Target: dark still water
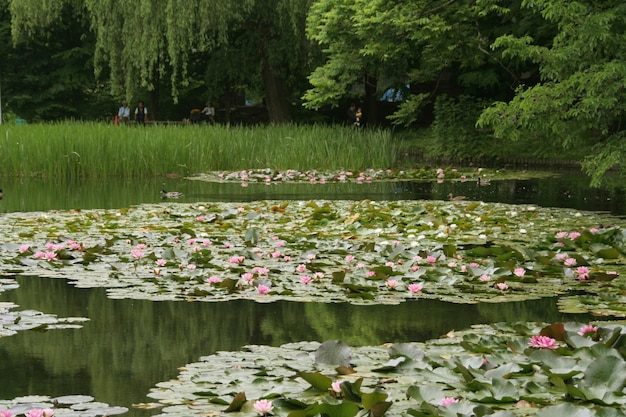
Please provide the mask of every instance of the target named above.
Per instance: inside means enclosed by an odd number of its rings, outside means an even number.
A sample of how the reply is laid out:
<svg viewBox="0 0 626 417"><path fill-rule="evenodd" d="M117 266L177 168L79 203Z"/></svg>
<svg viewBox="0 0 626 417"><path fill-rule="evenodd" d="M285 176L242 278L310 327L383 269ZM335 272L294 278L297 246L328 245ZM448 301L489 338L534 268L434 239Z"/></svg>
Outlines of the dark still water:
<svg viewBox="0 0 626 417"><path fill-rule="evenodd" d="M162 189L184 193L184 197L175 201L185 202L216 201L240 202L270 199L284 200L303 199L381 200L428 199L447 200L449 194L462 195L472 200L518 204L533 204L549 207L560 207L594 211L605 211L617 215L626 215L626 196L623 189L589 189L589 178L577 171L561 173L552 178L492 181L490 185L480 187L474 182L445 182L441 184L433 182L377 182L369 184L345 183L310 184L306 183L270 185L250 183L246 188L237 183L211 183L168 178L87 180L72 182L49 180L4 178L0 184L5 196L0 202L0 212L10 212L100 208L105 209L127 207L144 203L154 203L162 201L159 194Z"/></svg>
<svg viewBox="0 0 626 417"><path fill-rule="evenodd" d="M280 302L264 304L246 301L212 303L160 302L107 299L104 289L80 289L67 284L65 280L18 277L20 288L0 295L0 301L10 300L20 305L20 309L32 309L65 317L86 317L90 319L81 329L63 329L44 332L28 331L0 339L0 375L4 375L0 388L0 399L9 399L24 395L43 395L58 396L72 394L92 395L98 401L130 408L133 403L150 402L147 393L156 383L177 377L177 368L218 351L239 350L243 345L256 344L276 346L289 342L340 339L352 346L377 345L388 342L423 341L441 336L451 330L465 329L473 324L507 321L536 321L589 320L591 316L559 314L554 298L520 303L465 305L449 304L432 300L416 300L397 305L361 306L342 304ZM135 409L124 415L133 416L148 415L147 411Z"/></svg>

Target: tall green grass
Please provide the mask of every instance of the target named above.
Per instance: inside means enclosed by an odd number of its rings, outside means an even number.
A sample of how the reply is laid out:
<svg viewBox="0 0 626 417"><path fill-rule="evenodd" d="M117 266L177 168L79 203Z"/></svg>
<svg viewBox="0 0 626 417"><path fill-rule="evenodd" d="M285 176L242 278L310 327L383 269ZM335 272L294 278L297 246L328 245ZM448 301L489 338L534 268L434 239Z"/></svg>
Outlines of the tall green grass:
<svg viewBox="0 0 626 417"><path fill-rule="evenodd" d="M158 126L118 126L107 124L68 122L64 123L12 126L0 125L0 176L34 176L78 178L133 177L157 176L172 173L187 175L210 171L264 168L306 170L313 169L320 170L382 168L393 166L396 149L388 130L359 130L346 127L284 125L251 127L164 125Z"/></svg>

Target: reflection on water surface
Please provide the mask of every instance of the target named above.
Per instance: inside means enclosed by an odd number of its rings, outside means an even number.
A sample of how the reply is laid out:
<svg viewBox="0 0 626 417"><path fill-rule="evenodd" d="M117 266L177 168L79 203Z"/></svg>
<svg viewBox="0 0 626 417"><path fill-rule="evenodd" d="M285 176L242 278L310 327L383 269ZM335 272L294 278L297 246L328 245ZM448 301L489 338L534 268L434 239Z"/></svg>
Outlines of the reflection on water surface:
<svg viewBox="0 0 626 417"><path fill-rule="evenodd" d="M179 367L219 351L239 350L243 345L258 344L278 346L287 342L340 339L352 346L380 344L390 342L421 341L438 337L452 330L468 328L471 324L507 321L534 321L587 320L588 316L565 315L559 312L554 299L545 299L521 303L468 305L453 305L433 300L415 300L396 305L358 306L346 304L298 303L291 302L257 303L250 301L238 301L214 303L156 302L137 300L112 300L107 298L104 289L80 289L67 284L65 280L19 277L20 288L0 295L0 301L10 300L20 305L20 309L32 309L65 317L89 317L82 329L54 330L43 332L31 331L0 339L0 375L12 375L11 384L0 384L0 398L8 399L27 394L51 395L82 394L94 396L98 401L125 406L148 401L146 394L156 383L176 377ZM146 415L146 411L132 410L128 415Z"/></svg>

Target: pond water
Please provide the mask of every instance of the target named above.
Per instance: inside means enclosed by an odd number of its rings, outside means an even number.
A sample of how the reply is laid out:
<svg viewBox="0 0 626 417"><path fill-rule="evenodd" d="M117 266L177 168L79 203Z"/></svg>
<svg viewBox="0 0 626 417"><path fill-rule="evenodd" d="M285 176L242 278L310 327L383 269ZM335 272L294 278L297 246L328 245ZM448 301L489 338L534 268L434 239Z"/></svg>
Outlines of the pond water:
<svg viewBox="0 0 626 417"><path fill-rule="evenodd" d="M90 319L79 329L21 332L13 336L0 338L0 400L26 395L57 395L80 394L91 395L98 401L130 408L129 416L144 416L159 412L133 409L131 404L151 401L145 395L159 382L175 378L179 367L219 351L239 350L243 345L258 344L275 346L296 341L340 339L352 346L380 344L390 342L422 341L479 323L506 321L532 321L589 320L589 316L565 315L559 312L554 298L518 303L469 305L448 304L430 300L411 301L398 305L364 306L337 304L278 302L264 304L246 301L214 303L155 302L136 300L112 300L107 298L104 289L80 289L69 285L63 280L24 276L17 278L21 288L0 294L0 301L12 301L24 309L32 309L63 317L86 317ZM212 201L247 201L263 199L364 199L390 200L407 199L446 199L449 192L477 200L562 207L625 215L624 193L620 190L590 190L584 177L570 174L559 177L537 180L495 181L488 187L477 187L475 183L430 183L422 182L353 184L285 184L278 186L226 184L210 184L194 181L156 179L148 181L109 180L67 184L42 180L6 181L2 184L5 197L0 202L0 212L29 211L80 208L114 208L160 201L159 190L165 188L186 193L181 202Z"/></svg>

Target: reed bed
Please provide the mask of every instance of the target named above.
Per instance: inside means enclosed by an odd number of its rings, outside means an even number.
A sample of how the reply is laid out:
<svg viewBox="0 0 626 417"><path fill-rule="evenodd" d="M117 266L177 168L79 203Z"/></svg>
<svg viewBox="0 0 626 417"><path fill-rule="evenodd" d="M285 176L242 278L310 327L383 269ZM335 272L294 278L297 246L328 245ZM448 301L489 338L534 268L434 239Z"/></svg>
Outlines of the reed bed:
<svg viewBox="0 0 626 417"><path fill-rule="evenodd" d="M136 177L159 176L167 174L189 175L211 171L251 169L260 168L310 170L323 170L379 168L391 167L395 160L396 148L387 130L359 130L346 127L285 125L252 127L176 125L138 126L133 125L119 126L107 124L66 122L62 123L14 126L0 125L0 176L32 176L77 178Z"/></svg>

